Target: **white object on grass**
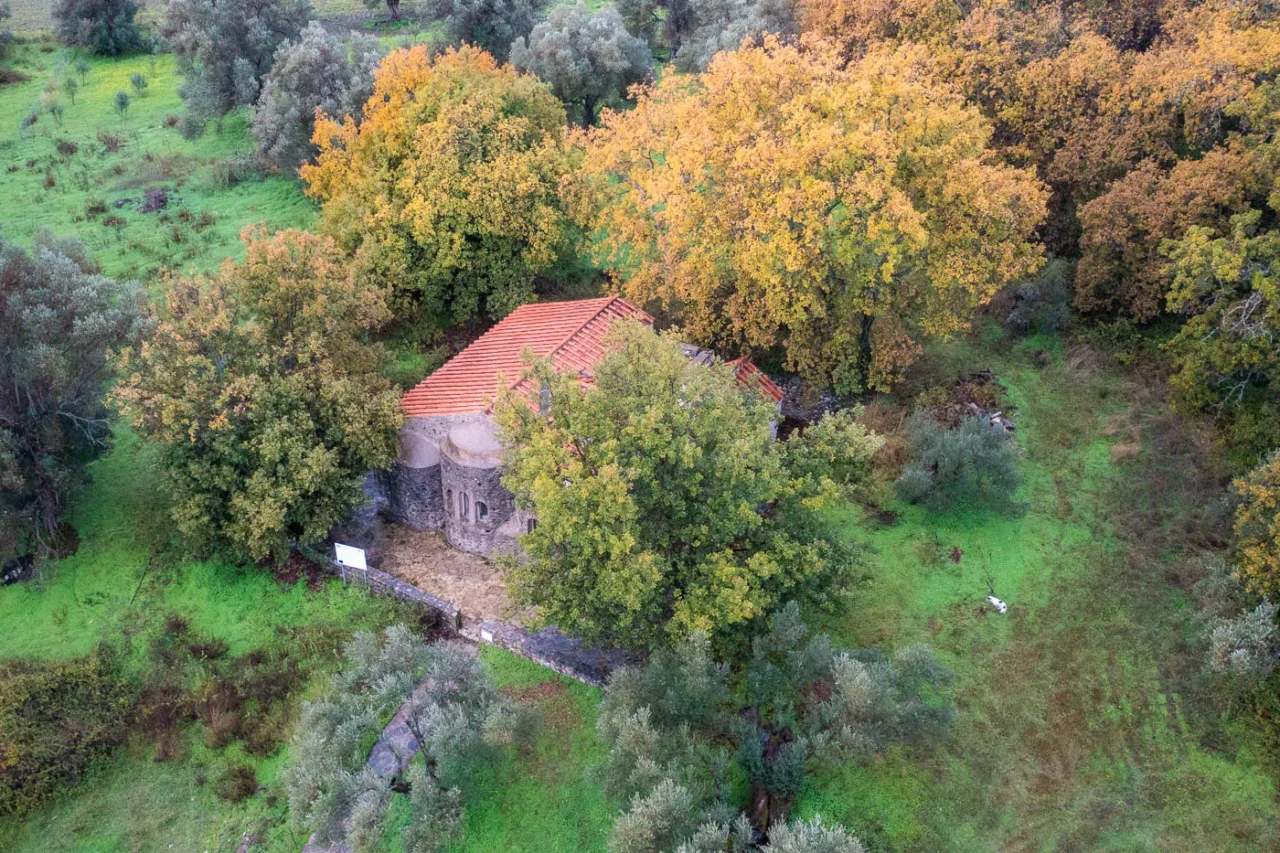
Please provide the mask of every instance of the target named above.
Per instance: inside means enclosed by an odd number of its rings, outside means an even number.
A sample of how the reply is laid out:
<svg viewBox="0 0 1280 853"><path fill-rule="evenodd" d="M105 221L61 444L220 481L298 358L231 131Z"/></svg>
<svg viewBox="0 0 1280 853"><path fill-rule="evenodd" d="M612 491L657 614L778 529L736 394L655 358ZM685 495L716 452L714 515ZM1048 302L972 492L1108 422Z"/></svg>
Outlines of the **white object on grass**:
<svg viewBox="0 0 1280 853"><path fill-rule="evenodd" d="M1007 612L1008 607L1006 603L993 595L986 596L986 601L992 605L998 613L1003 614Z"/></svg>
<svg viewBox="0 0 1280 853"><path fill-rule="evenodd" d="M366 553L364 549L338 543L334 543L336 560L341 566L367 571Z"/></svg>

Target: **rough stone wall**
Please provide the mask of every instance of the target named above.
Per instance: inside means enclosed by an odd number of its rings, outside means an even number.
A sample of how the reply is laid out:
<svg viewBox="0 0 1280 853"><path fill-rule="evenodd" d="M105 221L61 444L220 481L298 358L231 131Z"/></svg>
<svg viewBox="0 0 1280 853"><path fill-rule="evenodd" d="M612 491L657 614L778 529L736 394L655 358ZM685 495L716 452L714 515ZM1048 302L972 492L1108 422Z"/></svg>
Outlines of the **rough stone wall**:
<svg viewBox="0 0 1280 853"><path fill-rule="evenodd" d="M513 495L501 484L501 467L484 468L461 465L445 455L441 460L442 487L445 492L453 492L453 506L451 512L446 502L445 531L450 544L462 550L487 556L493 552L499 538L497 530L514 512ZM487 505L488 513L486 520L476 521L476 501L482 501ZM468 517L461 517L461 497L464 493L468 495Z"/></svg>
<svg viewBox="0 0 1280 853"><path fill-rule="evenodd" d="M445 517L441 465L436 465L420 468L410 468L396 463L385 476L387 499L385 514L394 521L415 530L438 529L445 525Z"/></svg>
<svg viewBox="0 0 1280 853"><path fill-rule="evenodd" d="M403 431L417 433L438 443L445 438L454 426L470 423L476 423L489 420L488 416L482 413L472 413L468 414L441 415L410 418L406 420Z"/></svg>

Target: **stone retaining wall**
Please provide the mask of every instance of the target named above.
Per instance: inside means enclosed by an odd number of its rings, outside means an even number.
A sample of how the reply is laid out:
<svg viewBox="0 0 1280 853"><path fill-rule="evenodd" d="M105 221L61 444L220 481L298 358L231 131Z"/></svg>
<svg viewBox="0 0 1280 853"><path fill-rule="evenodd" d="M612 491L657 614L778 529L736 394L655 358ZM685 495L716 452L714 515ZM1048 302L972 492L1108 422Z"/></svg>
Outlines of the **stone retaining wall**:
<svg viewBox="0 0 1280 853"><path fill-rule="evenodd" d="M375 569L362 570L345 568L333 561L326 561L325 567L330 573L344 577L347 582L366 585L376 594L389 595L430 609L438 618L441 626L473 642L493 645L533 661L558 673L592 686L603 687L614 669L635 661L634 657L624 652L586 646L580 639L563 634L552 626L533 634L511 624L495 620L484 620L477 624L465 624L460 610L454 603L430 594L411 584Z"/></svg>
<svg viewBox="0 0 1280 853"><path fill-rule="evenodd" d="M331 560L323 564L324 568L333 575L343 577L346 582L365 585L375 594L387 595L425 607L432 611L438 618L442 627L457 633L462 626L461 611L453 603L426 592L413 585L373 568L365 570L346 568Z"/></svg>

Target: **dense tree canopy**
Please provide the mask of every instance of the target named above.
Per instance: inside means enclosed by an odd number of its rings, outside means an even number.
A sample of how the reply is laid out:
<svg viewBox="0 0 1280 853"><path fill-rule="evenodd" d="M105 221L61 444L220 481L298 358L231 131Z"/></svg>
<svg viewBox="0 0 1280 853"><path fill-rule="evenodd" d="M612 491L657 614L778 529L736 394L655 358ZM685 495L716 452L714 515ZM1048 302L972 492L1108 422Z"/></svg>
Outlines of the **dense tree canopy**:
<svg viewBox="0 0 1280 853"><path fill-rule="evenodd" d="M872 55L847 67L826 46L789 47L770 37L763 45L720 56L696 81L670 75L642 95L635 111L611 113L587 139L583 217L596 232L601 260L617 272L626 293L639 300L659 302L676 313L696 343L785 350L787 367L843 391L888 387L928 337L945 337L967 328L976 310L1007 283L1034 272L1041 260L1031 234L1043 218L1045 192L1028 172L999 164L988 152L989 126L955 91L939 81L922 50Z"/></svg>
<svg viewBox="0 0 1280 853"><path fill-rule="evenodd" d="M318 150L312 141L316 111L336 117L351 115L358 118L365 101L372 95L374 71L382 56L377 39L356 34L344 41L330 34L317 22L311 22L296 41L285 41L277 51L253 114L252 129L260 156L269 164L283 171L292 171L313 157Z"/></svg>
<svg viewBox="0 0 1280 853"><path fill-rule="evenodd" d="M429 15L443 22L445 36L453 45L469 45L481 48L501 63L506 61L512 43L530 34L548 4L546 0L429 0Z"/></svg>
<svg viewBox="0 0 1280 853"><path fill-rule="evenodd" d="M1235 518L1236 545L1239 558L1239 574L1251 590L1260 595L1280 596L1280 451L1275 451L1234 485L1241 499Z"/></svg>
<svg viewBox="0 0 1280 853"><path fill-rule="evenodd" d="M134 21L139 5L133 0L55 0L52 11L57 36L63 43L73 47L85 47L101 55L118 55L142 48L144 42L143 35Z"/></svg>
<svg viewBox="0 0 1280 853"><path fill-rule="evenodd" d="M299 231L285 231L270 237L252 228L244 233L248 257L242 265L227 261L218 275L170 279L154 333L123 357L125 379L114 394L140 431L158 443L178 528L191 539L225 547L244 558L284 557L297 545L314 543L365 499L361 486L368 470L387 467L395 457L401 416L396 393L378 373L381 353L364 338L388 317L382 292L354 275L334 241Z"/></svg>
<svg viewBox="0 0 1280 853"><path fill-rule="evenodd" d="M752 392L735 387L729 368L699 365L684 356L678 339L637 324L620 324L611 333L614 347L594 369L595 390L582 394L576 374L556 373L546 362L533 365L532 381L546 389L537 412L514 390L501 397L496 411L508 450L504 480L520 504L537 511L537 528L521 539L526 557L511 567L507 582L518 601L538 606L540 617L578 634L633 648L653 647L703 630L723 645L738 642L786 598L830 596L847 584L854 554L830 536L821 511L859 481L880 441L842 415L807 434L779 444L771 440L770 424L777 412Z"/></svg>
<svg viewBox="0 0 1280 853"><path fill-rule="evenodd" d="M112 350L131 344L141 328L142 290L135 282L118 283L101 275L79 242L39 231L30 253L0 238L0 529L0 558L7 556L25 534L46 542L62 520L70 493L83 477L84 465L109 446L111 430L104 402L104 385L110 373L108 357Z"/></svg>
<svg viewBox="0 0 1280 853"><path fill-rule="evenodd" d="M594 125L598 104L624 94L629 86L642 80L649 74L653 64L649 47L644 41L629 34L615 6L607 6L592 12L584 3L561 3L552 9L546 20L534 27L527 40L518 38L511 47L511 62L518 68L532 73L549 84L557 97L567 103L581 105L583 125Z"/></svg>
<svg viewBox="0 0 1280 853"><path fill-rule="evenodd" d="M565 110L544 84L494 60L476 47L453 48L433 59L424 46L387 55L376 74L374 94L365 105L362 123L325 117L317 122L314 139L321 151L315 164L301 168L308 194L322 202L323 227L402 296L413 300L413 310L434 323L442 314L462 322L482 313L499 318L532 297L535 279L553 268L567 247L567 219L560 197L560 182L571 166L564 138Z"/></svg>
<svg viewBox="0 0 1280 853"><path fill-rule="evenodd" d="M926 646L907 647L888 659L875 650L834 650L827 636L810 636L794 601L770 617L768 629L753 641L741 673L735 678L729 665L716 662L703 636L654 653L643 667L625 667L614 673L604 694L597 726L608 753L597 773L607 796L627 805L614 827L611 850L672 850L697 832L720 835L721 843L696 850L724 850L726 834L732 835L737 809L730 805L734 771L750 787L745 814L752 828L777 845L776 832L786 825L791 805L812 770L826 763L869 758L890 743L922 743L945 732L954 713L944 691L952 675Z"/></svg>
<svg viewBox="0 0 1280 853"><path fill-rule="evenodd" d="M185 135L198 136L207 121L219 118L237 106L254 104L258 98L264 77L272 65L277 49L283 42L297 39L308 21L310 6L308 0L222 0L212 3L201 0L169 0L161 29L185 79L179 91L187 108L183 129Z"/></svg>

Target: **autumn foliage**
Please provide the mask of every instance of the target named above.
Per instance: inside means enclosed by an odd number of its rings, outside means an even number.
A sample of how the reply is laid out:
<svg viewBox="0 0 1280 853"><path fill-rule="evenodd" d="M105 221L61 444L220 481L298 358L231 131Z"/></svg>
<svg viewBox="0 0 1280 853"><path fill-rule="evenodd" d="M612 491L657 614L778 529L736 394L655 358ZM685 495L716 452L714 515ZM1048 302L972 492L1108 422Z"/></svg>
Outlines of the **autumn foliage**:
<svg viewBox="0 0 1280 853"><path fill-rule="evenodd" d="M762 44L719 55L696 79L671 75L641 94L636 110L605 115L603 126L586 135L579 211L595 235L600 260L615 271L627 295L671 309L693 340L728 351L783 347L788 367L844 391L887 387L915 357L924 339L951 335L968 328L975 311L1007 283L1034 273L1042 259L1033 235L1044 215L1045 192L1031 173L999 163L989 152L990 124L940 77L926 50L877 51L849 65L827 44L790 45L769 36Z"/></svg>
<svg viewBox="0 0 1280 853"><path fill-rule="evenodd" d="M558 188L571 163L564 141L565 110L544 84L497 62L474 46L451 49L433 59L422 45L388 54L375 75L374 94L364 106L362 123L322 115L316 122L314 141L320 150L316 162L300 169L308 194L322 203L323 230L359 256L360 264L392 287L401 304L408 302L424 319L464 321L482 313L499 318L533 296L535 279L551 270L567 247L567 223Z"/></svg>
<svg viewBox="0 0 1280 853"><path fill-rule="evenodd" d="M1276 451L1243 478L1236 481L1235 487L1241 499L1235 520L1235 531L1237 535L1238 571L1248 587L1256 593L1274 597L1280 594L1280 451Z"/></svg>

